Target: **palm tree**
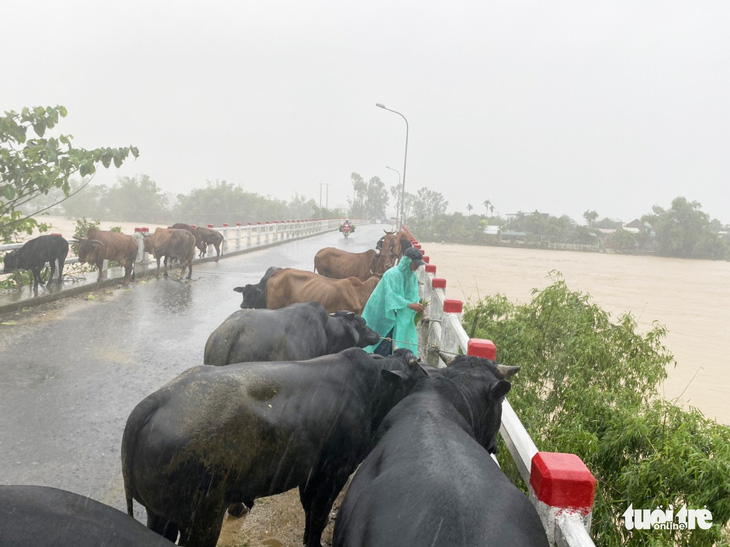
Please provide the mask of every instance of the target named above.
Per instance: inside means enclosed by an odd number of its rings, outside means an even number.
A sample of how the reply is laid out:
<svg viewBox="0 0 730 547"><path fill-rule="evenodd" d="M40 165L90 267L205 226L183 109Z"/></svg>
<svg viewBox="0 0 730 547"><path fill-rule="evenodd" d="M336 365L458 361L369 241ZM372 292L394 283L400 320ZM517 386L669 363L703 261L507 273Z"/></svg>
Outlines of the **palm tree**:
<svg viewBox="0 0 730 547"><path fill-rule="evenodd" d="M493 212L494 208L490 200L489 201L488 199L483 202L483 206L484 204L487 215L487 216L491 213Z"/></svg>
<svg viewBox="0 0 730 547"><path fill-rule="evenodd" d="M470 215L472 210L473 210L473 207L470 202L468 205L467 203L467 207L466 207Z"/></svg>

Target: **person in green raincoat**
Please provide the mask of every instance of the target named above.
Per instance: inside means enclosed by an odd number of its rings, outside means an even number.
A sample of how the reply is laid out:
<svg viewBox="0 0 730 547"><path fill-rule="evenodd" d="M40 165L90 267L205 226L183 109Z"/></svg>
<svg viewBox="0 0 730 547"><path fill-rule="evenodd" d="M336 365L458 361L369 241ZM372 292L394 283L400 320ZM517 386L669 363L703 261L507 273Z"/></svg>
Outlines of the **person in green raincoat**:
<svg viewBox="0 0 730 547"><path fill-rule="evenodd" d="M394 348L405 348L411 350L417 357L417 330L413 320L416 314L425 310L424 306L420 303L416 270L424 264L422 252L413 247L409 247L398 264L386 271L368 300L362 314L368 327L374 330L382 337L392 338L393 342L384 339L378 344L365 347L365 351L386 356L390 355Z"/></svg>

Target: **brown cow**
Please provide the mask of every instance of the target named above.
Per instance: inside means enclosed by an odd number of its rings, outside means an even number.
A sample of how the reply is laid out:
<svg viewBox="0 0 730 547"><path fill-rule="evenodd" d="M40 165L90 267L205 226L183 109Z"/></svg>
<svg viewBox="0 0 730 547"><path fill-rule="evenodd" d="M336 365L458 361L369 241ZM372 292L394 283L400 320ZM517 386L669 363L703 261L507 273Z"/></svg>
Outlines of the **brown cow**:
<svg viewBox="0 0 730 547"><path fill-rule="evenodd" d="M405 251L408 248L412 246L409 236L405 231L389 232L384 229L385 235L377 243L375 248L382 252L385 250L393 255L393 257L398 259L402 257Z"/></svg>
<svg viewBox="0 0 730 547"><path fill-rule="evenodd" d="M200 252L198 257L202 258L205 257L208 245L213 245L216 250L217 255L215 261L218 262L220 255L220 250L223 239L223 235L217 231L209 228L201 227L197 227L195 232L196 240L196 244Z"/></svg>
<svg viewBox="0 0 730 547"><path fill-rule="evenodd" d="M180 278L183 278L186 266L190 270L186 279L190 279L192 275L192 266L195 255L195 238L190 231L182 229L171 229L157 228L153 234L145 238L144 243L144 250L154 256L157 262L157 270L156 274L159 278L160 258L164 255L164 277L168 277L167 268L168 258L175 258L180 262L181 266Z"/></svg>
<svg viewBox="0 0 730 547"><path fill-rule="evenodd" d="M406 232L401 230L394 234L394 244L393 251L399 258L402 257L407 249L412 246L409 236Z"/></svg>
<svg viewBox="0 0 730 547"><path fill-rule="evenodd" d="M327 247L316 253L314 260L315 271L326 277L338 279L343 279L349 277L355 277L364 282L372 276L381 276L388 269L393 266L394 258L388 251L380 252L371 249L361 253L353 253L332 247Z"/></svg>
<svg viewBox="0 0 730 547"><path fill-rule="evenodd" d="M320 302L329 314L342 310L348 310L360 315L367 301L380 279L379 277L372 277L364 282L356 278L336 279L329 278L307 271L292 269L283 269L276 272L267 283L266 291L267 309L279 309L294 303L301 303L313 301Z"/></svg>
<svg viewBox="0 0 730 547"><path fill-rule="evenodd" d="M103 263L104 259L117 261L125 270L123 285L127 286L132 278L133 269L138 250L138 244L134 237L116 232L99 230L95 228L89 228L85 239L75 240L78 244L78 256L79 262L93 264L99 269L98 281L101 281Z"/></svg>

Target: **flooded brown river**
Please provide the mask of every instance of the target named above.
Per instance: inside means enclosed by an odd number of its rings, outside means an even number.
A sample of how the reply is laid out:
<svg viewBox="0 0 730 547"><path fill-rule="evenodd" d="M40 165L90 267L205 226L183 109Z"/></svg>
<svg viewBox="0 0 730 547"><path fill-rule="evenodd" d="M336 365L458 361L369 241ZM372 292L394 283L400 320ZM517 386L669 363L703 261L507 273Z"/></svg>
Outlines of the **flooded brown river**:
<svg viewBox="0 0 730 547"><path fill-rule="evenodd" d="M549 272L556 270L561 272L569 288L590 294L594 301L615 318L628 311L635 317L641 332L647 331L655 320L667 327L669 333L663 342L674 355L678 365L667 370L669 375L663 386L663 395L685 407L692 406L721 423L730 424L730 261L689 260L655 257L497 247L484 247L421 242L425 253L437 268L436 276L447 279L446 293L448 298L476 301L480 296L502 293L512 300L530 301L532 288L542 289L550 284Z"/></svg>

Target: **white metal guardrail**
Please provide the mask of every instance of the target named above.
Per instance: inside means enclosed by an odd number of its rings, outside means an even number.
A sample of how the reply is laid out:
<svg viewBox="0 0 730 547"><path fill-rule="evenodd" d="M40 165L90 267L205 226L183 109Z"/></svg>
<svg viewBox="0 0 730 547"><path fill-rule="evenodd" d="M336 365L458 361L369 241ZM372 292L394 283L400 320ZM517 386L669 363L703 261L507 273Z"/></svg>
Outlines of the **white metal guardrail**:
<svg viewBox="0 0 730 547"><path fill-rule="evenodd" d="M526 430L509 402L504 400L500 433L529 491L529 498L538 511L551 544L563 547L587 547L595 545L589 534L596 483L595 478L579 458L572 454L540 452ZM419 270L419 284L422 298L428 302L427 312L428 320L422 323L419 334L419 349L429 363L436 366L446 366L439 356L438 351L456 354L467 354L496 360L496 346L489 340L471 339L462 326L462 301L445 298L446 279L436 277L436 268L421 245L411 236L412 243L424 253L425 268Z"/></svg>
<svg viewBox="0 0 730 547"><path fill-rule="evenodd" d="M277 243L309 236L338 229L344 219L317 219L315 220L297 220L249 223L245 225L237 223L232 226L228 224L218 227L206 225L210 228L219 231L223 236L223 241L221 245L221 255L242 252L255 247ZM144 250L141 240L150 230L145 227L135 228L134 236L138 238L139 250L134 269L138 272L147 270L153 262ZM0 254L22 247L24 243L0 244ZM70 255L64 263L68 265L78 263L78 258ZM106 277L108 270L108 261L104 261L103 277ZM207 257L203 260L212 260L215 256L210 254L212 246L209 246ZM357 225L360 221L357 219L352 222ZM71 238L69 234L67 239Z"/></svg>

